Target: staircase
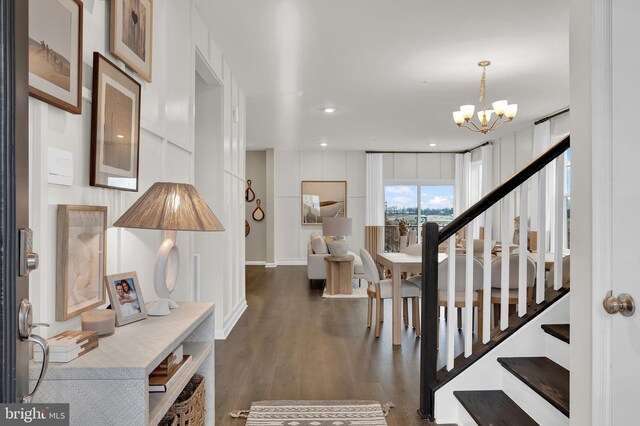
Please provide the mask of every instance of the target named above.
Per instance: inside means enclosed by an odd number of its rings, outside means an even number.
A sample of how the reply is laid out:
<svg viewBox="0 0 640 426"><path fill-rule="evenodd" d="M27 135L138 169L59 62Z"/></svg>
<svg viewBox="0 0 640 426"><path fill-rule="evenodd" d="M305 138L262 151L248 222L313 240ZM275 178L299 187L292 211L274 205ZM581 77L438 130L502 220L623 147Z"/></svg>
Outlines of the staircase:
<svg viewBox="0 0 640 426"><path fill-rule="evenodd" d="M503 380L503 389L489 390L454 391L453 394L475 423L481 426L518 425L524 426L528 425L549 424L540 419L536 422L535 417L540 416L539 412L533 412L529 414L506 393L514 390L507 384L512 381L519 381L530 389L535 395L529 395L534 399L536 394L565 417L558 417L552 424L568 424L569 419L569 370L544 355L544 357L501 357L496 360L505 370L503 374L508 374L507 380ZM569 324L544 324L541 328L550 336L564 344L564 350L569 353ZM528 404L533 407L533 402Z"/></svg>
<svg viewBox="0 0 640 426"><path fill-rule="evenodd" d="M568 136L536 159L506 182L463 213L441 231L435 223L427 223L423 230L422 308L421 375L420 415L424 418L443 423L455 423L459 425L569 425L569 408L570 328L568 324L570 300L568 277L563 276L563 268L568 272L568 264L563 266L561 241L562 229L551 229L555 238L552 270L547 274L542 255L537 258L534 297L525 301L525 258L545 252L544 194L539 196L538 204L531 207L542 215L537 230L538 244L536 254L526 252L527 229L520 228L519 275L516 293L512 293L509 267L502 265L499 301L489 300L487 294L496 294L491 288L491 273L485 274L482 286L485 307L496 302L500 309L500 325L489 330L491 309L485 309L482 323L486 332L472 344L471 333L465 333L465 351L454 358L451 340L440 346L431 336L435 335L438 315L436 305L438 286L438 245L449 242L448 257L457 256L454 247L455 233L470 225L484 212L490 225L491 211L500 211L502 247L509 246L510 231L507 220L510 202L516 195L513 191L519 188L520 216L527 217L527 199L528 183L536 179L540 189L546 185L545 167L555 167L560 171L560 162L553 162L570 146ZM436 370L436 358L439 350L447 350L447 365ZM474 289L471 274L467 273L465 295L469 299ZM473 311L466 309L465 330L474 330L472 325ZM468 266L474 254L468 239L466 253ZM485 239L484 264L490 264L488 245ZM509 315L507 300L516 304L516 312ZM449 298L453 294L454 280L449 278ZM447 315L447 327L453 328L453 318ZM560 207L557 203L555 217L561 219ZM456 311L450 301L449 313ZM490 226L487 239L491 238Z"/></svg>

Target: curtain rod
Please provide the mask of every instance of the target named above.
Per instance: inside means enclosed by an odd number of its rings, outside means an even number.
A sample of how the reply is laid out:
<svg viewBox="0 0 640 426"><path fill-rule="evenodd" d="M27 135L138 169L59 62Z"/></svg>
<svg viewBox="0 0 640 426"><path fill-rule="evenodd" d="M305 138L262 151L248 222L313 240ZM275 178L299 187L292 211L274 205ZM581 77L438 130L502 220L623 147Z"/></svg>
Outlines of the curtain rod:
<svg viewBox="0 0 640 426"><path fill-rule="evenodd" d="M568 107L564 109L551 114L540 119L534 122L534 125L538 125L544 122L552 119L558 116L566 113L570 111L570 107L569 109Z"/></svg>
<svg viewBox="0 0 640 426"><path fill-rule="evenodd" d="M468 153L474 150L487 145L491 145L494 143L491 141L486 141L472 148L464 150L456 151L378 151L368 150L364 152L367 154L461 154Z"/></svg>

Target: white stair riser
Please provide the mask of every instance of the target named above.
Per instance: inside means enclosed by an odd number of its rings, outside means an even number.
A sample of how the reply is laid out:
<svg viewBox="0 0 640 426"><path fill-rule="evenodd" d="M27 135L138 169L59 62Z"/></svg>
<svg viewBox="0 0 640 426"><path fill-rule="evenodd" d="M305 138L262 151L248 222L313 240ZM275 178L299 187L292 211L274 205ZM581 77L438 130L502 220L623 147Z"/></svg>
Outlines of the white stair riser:
<svg viewBox="0 0 640 426"><path fill-rule="evenodd" d="M460 390L478 390L501 389L501 376L503 368L497 361L497 357L517 357L546 356L545 332L541 328L541 324L568 323L569 319L570 293L563 298L527 324L498 346L475 363L461 374L443 386L436 394L436 406L435 415L438 423L457 423L462 424L455 416L457 416L459 403L453 395L453 391ZM525 410L530 416L535 418L532 414ZM533 392L527 387L527 392Z"/></svg>
<svg viewBox="0 0 640 426"><path fill-rule="evenodd" d="M546 356L553 361L560 365L566 369L570 370L570 346L565 342L551 335L547 334L545 339L546 351Z"/></svg>
<svg viewBox="0 0 640 426"><path fill-rule="evenodd" d="M503 368L502 377L502 388L504 392L539 424L545 426L554 426L569 425L569 419L548 402L511 373Z"/></svg>

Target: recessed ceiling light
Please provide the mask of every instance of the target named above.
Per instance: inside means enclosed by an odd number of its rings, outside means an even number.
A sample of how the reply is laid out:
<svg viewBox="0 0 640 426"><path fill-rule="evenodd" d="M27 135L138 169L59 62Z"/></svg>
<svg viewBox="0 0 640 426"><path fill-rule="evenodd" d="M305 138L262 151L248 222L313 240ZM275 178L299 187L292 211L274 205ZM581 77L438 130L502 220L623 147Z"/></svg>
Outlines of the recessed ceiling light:
<svg viewBox="0 0 640 426"><path fill-rule="evenodd" d="M332 113L336 111L336 108L332 107L327 107L322 110L326 113Z"/></svg>
<svg viewBox="0 0 640 426"><path fill-rule="evenodd" d="M438 144L434 143L430 143L429 145L430 147L434 147Z"/></svg>
<svg viewBox="0 0 640 426"><path fill-rule="evenodd" d="M322 147L326 147L328 145L326 144L328 143L324 142L320 144Z"/></svg>
<svg viewBox="0 0 640 426"><path fill-rule="evenodd" d="M118 138L122 138L120 139L124 138L124 135L119 134L115 136Z"/></svg>

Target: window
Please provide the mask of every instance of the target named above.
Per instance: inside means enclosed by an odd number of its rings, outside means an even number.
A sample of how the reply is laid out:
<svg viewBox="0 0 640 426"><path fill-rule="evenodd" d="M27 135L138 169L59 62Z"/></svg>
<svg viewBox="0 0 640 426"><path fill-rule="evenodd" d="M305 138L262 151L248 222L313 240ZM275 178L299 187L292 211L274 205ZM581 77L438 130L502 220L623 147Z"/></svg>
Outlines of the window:
<svg viewBox="0 0 640 426"><path fill-rule="evenodd" d="M436 222L441 228L453 220L454 184L426 185L416 183L397 185L393 184L385 185L385 251L392 252L400 252L400 221L404 221L407 227L408 236L415 234L417 243L421 240L421 225L429 221Z"/></svg>

